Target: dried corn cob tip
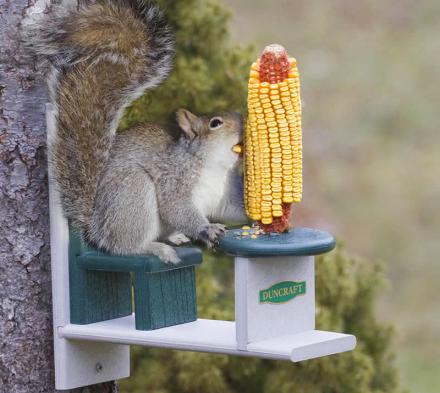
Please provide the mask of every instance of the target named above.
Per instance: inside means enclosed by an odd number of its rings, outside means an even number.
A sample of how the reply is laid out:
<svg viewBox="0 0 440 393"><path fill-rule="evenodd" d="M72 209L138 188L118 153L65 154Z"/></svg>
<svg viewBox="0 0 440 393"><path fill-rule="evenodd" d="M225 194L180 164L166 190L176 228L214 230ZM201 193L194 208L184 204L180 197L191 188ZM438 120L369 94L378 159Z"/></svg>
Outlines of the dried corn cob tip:
<svg viewBox="0 0 440 393"><path fill-rule="evenodd" d="M288 74L291 68L291 64L289 61L286 50L280 45L276 44L272 44L267 46L263 51L260 58L259 70L260 74L260 80L275 84L279 82L283 82L288 76Z"/></svg>

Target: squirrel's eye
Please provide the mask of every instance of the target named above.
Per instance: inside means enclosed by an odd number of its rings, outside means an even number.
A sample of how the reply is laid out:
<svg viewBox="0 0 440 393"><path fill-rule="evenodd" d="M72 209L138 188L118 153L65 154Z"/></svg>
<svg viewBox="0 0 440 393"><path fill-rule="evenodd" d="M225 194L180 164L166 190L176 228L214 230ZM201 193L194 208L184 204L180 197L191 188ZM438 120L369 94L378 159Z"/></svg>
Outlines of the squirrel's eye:
<svg viewBox="0 0 440 393"><path fill-rule="evenodd" d="M210 120L209 127L212 129L216 129L223 125L223 119L219 117L215 117Z"/></svg>

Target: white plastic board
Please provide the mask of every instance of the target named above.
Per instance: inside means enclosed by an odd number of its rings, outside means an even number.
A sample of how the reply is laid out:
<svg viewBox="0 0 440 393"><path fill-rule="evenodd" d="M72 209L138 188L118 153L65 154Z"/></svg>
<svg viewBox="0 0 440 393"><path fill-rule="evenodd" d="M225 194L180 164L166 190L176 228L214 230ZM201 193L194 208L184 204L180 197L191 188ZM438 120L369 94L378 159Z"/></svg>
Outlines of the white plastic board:
<svg viewBox="0 0 440 393"><path fill-rule="evenodd" d="M313 330L306 331L301 333L282 336L276 338L254 342L248 346L248 350L242 350L237 347L235 322L201 319L188 323L150 331L135 330L134 315L122 318L85 325L68 325L59 329L59 335L64 338L72 340L82 340L137 345L194 351L218 353L276 359L289 360L296 362L351 350L356 346L356 338L351 335Z"/></svg>

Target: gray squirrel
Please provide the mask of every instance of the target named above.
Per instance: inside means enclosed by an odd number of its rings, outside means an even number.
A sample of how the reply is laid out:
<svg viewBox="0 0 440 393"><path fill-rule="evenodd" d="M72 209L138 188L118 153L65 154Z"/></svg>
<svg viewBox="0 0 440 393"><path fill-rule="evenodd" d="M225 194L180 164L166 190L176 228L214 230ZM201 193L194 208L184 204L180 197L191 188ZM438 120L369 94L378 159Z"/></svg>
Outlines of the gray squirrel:
<svg viewBox="0 0 440 393"><path fill-rule="evenodd" d="M56 132L49 137L49 157L64 213L73 227L77 229L89 243L105 251L118 254L155 254L166 263L178 263L179 259L173 247L162 242L166 240L177 245L192 239L200 239L212 248L225 230L225 226L208 220L245 220L241 177L238 172L239 156L231 149L242 140L242 117L236 113L231 112L208 116L197 116L184 109L177 111L176 118L181 134L177 139L167 130L156 124L144 124L116 134L116 130L124 109L147 89L151 89L163 81L170 71L174 54L174 42L172 33L159 9L151 3L141 0L107 0L103 1L86 1L79 5L76 1L64 1L49 13L29 14L23 24L23 38L26 45L49 62L52 70L49 82L52 103L55 110Z"/></svg>

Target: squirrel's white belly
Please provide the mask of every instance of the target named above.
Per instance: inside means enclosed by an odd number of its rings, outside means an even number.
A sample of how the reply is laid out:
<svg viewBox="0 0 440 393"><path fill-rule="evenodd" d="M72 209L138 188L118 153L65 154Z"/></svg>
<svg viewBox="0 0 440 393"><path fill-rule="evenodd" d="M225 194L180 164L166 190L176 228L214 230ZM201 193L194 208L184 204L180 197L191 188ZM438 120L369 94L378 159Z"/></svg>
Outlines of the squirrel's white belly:
<svg viewBox="0 0 440 393"><path fill-rule="evenodd" d="M192 196L192 200L195 206L201 211L203 215L208 217L214 215L220 203L225 192L227 176L227 170L222 166L217 163L213 162L203 168L199 179L194 188Z"/></svg>

